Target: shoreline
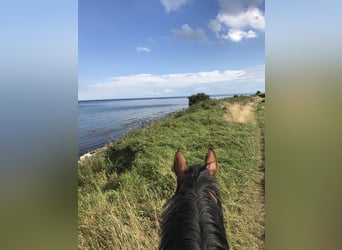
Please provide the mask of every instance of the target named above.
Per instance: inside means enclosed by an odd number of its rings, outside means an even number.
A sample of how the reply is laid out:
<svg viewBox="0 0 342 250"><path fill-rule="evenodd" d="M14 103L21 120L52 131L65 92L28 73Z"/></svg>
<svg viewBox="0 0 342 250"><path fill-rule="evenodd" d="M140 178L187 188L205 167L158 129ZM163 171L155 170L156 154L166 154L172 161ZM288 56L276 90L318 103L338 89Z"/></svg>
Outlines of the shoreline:
<svg viewBox="0 0 342 250"><path fill-rule="evenodd" d="M152 119L148 118L147 118L141 122L141 125L140 125L135 128L130 128L119 137L120 138L112 139L106 143L101 146L97 147L79 155L78 156L78 162L82 162L85 159L93 156L108 149L113 143L120 140L131 131L133 131L141 129L146 127L150 125L154 122L159 121L173 115L188 109L190 107L188 106L187 108L183 108L177 111L174 111ZM238 94L230 96L226 95L222 95L220 96L226 96L218 99L232 98L234 98L240 96L252 96L266 93L264 92L256 92L258 93ZM151 98L142 98L145 99L153 99ZM212 99L217 100L216 97ZM183 98L181 97L176 97L179 98ZM218 96L220 95L215 95Z"/></svg>
<svg viewBox="0 0 342 250"><path fill-rule="evenodd" d="M182 112L187 109L190 107L188 107L178 110L179 111L174 111L153 119L147 118L137 127L132 129L129 129L120 136L119 138L113 139L106 143L101 146L97 147L79 155L78 156L78 161L79 163L83 161L87 158L91 157L106 150L115 142L120 140L121 139L131 131L133 131L141 129L147 127L153 123L154 122L159 121L173 115L177 114L178 112Z"/></svg>

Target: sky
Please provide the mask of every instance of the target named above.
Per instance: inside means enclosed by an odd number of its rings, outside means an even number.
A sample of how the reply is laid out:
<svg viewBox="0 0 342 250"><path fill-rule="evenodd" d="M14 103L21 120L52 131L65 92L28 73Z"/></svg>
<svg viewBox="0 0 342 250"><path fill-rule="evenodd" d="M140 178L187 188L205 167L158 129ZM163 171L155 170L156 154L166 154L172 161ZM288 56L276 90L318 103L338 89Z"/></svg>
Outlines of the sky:
<svg viewBox="0 0 342 250"><path fill-rule="evenodd" d="M265 90L265 5L263 0L213 0L209 1L197 0L80 0L78 6L78 100L88 100L153 97L186 96L202 92L210 95L252 93Z"/></svg>

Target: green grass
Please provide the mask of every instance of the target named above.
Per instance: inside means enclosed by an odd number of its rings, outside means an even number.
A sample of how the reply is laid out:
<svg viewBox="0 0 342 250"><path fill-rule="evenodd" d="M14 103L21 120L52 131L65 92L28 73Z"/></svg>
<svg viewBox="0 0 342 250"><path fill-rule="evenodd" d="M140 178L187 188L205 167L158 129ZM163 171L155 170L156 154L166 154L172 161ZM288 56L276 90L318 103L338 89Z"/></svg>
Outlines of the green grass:
<svg viewBox="0 0 342 250"><path fill-rule="evenodd" d="M159 223L162 206L174 194L176 183L176 179L171 169L175 152L180 149L187 160L188 165L203 163L208 147L214 147L219 161L218 181L221 192L227 234L232 249L261 249L264 243L262 238L264 218L258 206L263 207L263 199L256 190L260 189L256 180L263 174L259 172L261 145L261 132L264 128L264 103L256 104L257 122L239 123L229 123L224 118L224 114L229 112L225 103L237 102L243 105L249 102L255 102L254 97L237 97L220 100L211 100L194 105L187 109L155 122L144 128L130 132L120 140L112 143L108 149L80 162L78 167L79 249L156 249L159 242Z"/></svg>

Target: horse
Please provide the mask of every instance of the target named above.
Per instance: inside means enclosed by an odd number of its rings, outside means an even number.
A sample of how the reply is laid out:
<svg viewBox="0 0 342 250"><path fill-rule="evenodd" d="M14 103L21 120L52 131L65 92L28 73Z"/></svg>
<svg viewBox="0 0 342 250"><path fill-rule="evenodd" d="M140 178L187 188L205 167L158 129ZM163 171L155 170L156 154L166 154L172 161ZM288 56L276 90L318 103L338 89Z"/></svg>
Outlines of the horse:
<svg viewBox="0 0 342 250"><path fill-rule="evenodd" d="M175 194L165 203L161 218L161 239L159 247L160 250L205 249L229 249L229 247L224 226L224 220L223 216L220 196L215 176L218 170L218 163L216 155L213 149L209 148L206 156L204 165L194 165L187 168L186 160L183 154L178 150L174 157L173 171L175 172L177 179L177 186Z"/></svg>

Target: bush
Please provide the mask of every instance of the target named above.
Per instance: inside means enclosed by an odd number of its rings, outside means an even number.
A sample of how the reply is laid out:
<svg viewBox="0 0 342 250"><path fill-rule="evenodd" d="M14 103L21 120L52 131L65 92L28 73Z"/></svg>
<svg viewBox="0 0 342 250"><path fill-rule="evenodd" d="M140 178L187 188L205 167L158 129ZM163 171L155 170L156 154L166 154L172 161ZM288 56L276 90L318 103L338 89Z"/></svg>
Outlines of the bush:
<svg viewBox="0 0 342 250"><path fill-rule="evenodd" d="M257 91L255 95L263 98L265 97L265 93L263 93L259 91Z"/></svg>
<svg viewBox="0 0 342 250"><path fill-rule="evenodd" d="M189 102L189 106L191 106L197 103L204 101L210 100L210 99L209 95L207 95L204 93L200 93L193 95L189 97L188 96Z"/></svg>

